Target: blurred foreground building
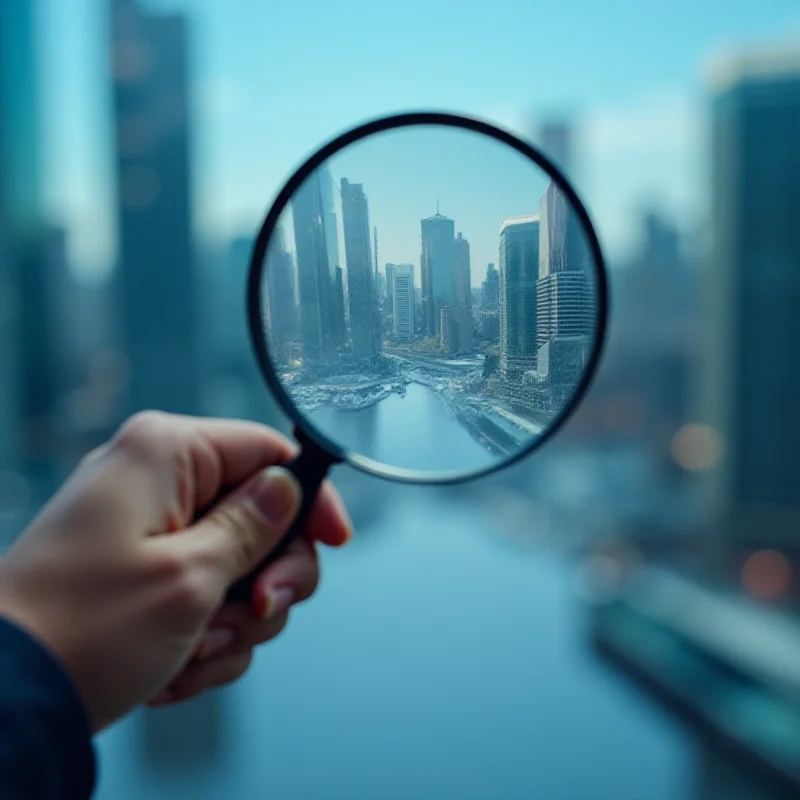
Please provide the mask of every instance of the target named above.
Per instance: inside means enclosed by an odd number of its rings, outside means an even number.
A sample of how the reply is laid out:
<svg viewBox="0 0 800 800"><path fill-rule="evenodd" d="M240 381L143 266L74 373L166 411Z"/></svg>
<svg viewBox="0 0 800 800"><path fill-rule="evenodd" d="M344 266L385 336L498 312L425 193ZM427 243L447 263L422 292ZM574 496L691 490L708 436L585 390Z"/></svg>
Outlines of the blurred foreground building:
<svg viewBox="0 0 800 800"><path fill-rule="evenodd" d="M192 213L191 146L189 100L189 48L187 23L183 15L151 12L138 0L110 0L111 50L110 56L113 96L114 142L118 240L117 297L122 348L131 362L127 412L147 407L182 413L194 413L199 403L200 366L198 348L198 277L192 238Z"/></svg>
<svg viewBox="0 0 800 800"><path fill-rule="evenodd" d="M19 466L36 478L49 471L57 446L57 404L61 373L57 350L63 330L58 324L67 272L65 232L47 224L42 206L40 90L37 62L37 4L31 0L9 0L0 4L0 470Z"/></svg>
<svg viewBox="0 0 800 800"><path fill-rule="evenodd" d="M706 508L713 519L735 526L742 535L783 537L796 543L800 507L800 266L800 51L741 54L719 61L712 70L712 222L713 256L703 299L705 335L698 377L700 419L718 433L719 463L707 480Z"/></svg>
<svg viewBox="0 0 800 800"><path fill-rule="evenodd" d="M697 369L693 374L696 420L681 431L672 453L685 468L701 475L701 522L654 567L655 554L640 541L637 545L649 558L649 565L623 547L613 556L616 575L594 597L592 636L600 649L717 750L712 767L718 777L726 766L746 767L750 772L700 797L785 798L800 796L800 625L798 621L800 493L800 373L800 270L800 51L742 53L716 62L712 72L712 255L701 303ZM608 567L607 554L597 556L596 566ZM661 237L661 246L670 249L670 237Z"/></svg>

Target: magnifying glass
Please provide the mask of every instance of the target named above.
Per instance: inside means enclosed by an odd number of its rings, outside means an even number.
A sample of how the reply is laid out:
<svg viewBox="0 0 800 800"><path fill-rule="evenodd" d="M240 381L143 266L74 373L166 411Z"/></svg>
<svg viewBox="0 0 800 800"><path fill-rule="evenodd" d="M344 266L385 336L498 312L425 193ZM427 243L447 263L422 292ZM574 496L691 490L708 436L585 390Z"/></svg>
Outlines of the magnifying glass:
<svg viewBox="0 0 800 800"><path fill-rule="evenodd" d="M332 465L346 463L369 474L407 483L443 485L479 478L522 459L554 435L580 403L596 370L606 330L607 284L600 246L583 204L560 171L531 145L485 122L450 114L410 113L375 120L342 134L311 156L288 180L270 210L256 240L249 274L247 305L252 342L263 377L294 425L301 451L287 466L303 487L303 503L295 524L262 566L232 586L227 600L249 603L255 576L281 554L302 529L317 491Z"/></svg>

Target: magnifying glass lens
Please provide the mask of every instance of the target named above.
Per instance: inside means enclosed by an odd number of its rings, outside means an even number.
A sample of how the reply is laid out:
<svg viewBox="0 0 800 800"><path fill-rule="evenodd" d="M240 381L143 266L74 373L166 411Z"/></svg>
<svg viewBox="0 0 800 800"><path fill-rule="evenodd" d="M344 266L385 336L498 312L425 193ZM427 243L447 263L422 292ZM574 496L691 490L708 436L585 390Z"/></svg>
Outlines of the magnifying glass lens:
<svg viewBox="0 0 800 800"><path fill-rule="evenodd" d="M510 460L542 439L573 404L596 354L599 337L600 271L586 217L564 180L507 143L474 131L439 125L410 125L358 139L318 164L293 191L271 231L260 269L261 328L274 377L302 425L327 447L360 466L385 475L413 475L421 480L485 471Z"/></svg>

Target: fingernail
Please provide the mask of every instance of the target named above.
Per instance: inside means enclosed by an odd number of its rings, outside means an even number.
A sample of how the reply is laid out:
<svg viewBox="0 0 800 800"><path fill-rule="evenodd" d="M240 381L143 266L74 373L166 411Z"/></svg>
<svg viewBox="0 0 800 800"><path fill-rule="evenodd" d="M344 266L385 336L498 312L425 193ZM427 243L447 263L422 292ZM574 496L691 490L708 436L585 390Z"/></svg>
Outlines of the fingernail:
<svg viewBox="0 0 800 800"><path fill-rule="evenodd" d="M266 518L276 523L283 522L297 513L301 499L301 489L295 477L287 469L280 467L270 467L262 473L261 479L256 485L252 498L254 503Z"/></svg>
<svg viewBox="0 0 800 800"><path fill-rule="evenodd" d="M235 638L235 632L232 628L224 627L210 629L205 635L201 643L197 653L197 658L204 659L223 650L231 645Z"/></svg>
<svg viewBox="0 0 800 800"><path fill-rule="evenodd" d="M265 591L265 598L264 615L265 619L270 619L278 616L286 612L295 600L295 591L290 587L282 586L284 587L268 587Z"/></svg>
<svg viewBox="0 0 800 800"><path fill-rule="evenodd" d="M345 532L343 544L348 544L353 538L354 534L354 530L352 524L348 521L345 527Z"/></svg>

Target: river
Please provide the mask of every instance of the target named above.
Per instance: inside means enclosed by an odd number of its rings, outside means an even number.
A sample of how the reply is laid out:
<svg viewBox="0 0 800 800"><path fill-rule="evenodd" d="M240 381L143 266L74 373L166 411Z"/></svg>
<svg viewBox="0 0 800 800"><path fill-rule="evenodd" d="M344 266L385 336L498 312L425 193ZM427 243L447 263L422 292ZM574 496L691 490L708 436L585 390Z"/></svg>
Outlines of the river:
<svg viewBox="0 0 800 800"><path fill-rule="evenodd" d="M330 438L334 439L348 449L394 467L435 472L472 468L477 469L488 466L498 459L481 444L457 421L442 396L428 387L412 382L407 387L404 395L392 394L374 405L357 411L341 410L329 406L320 408L310 414L315 425Z"/></svg>
<svg viewBox="0 0 800 800"><path fill-rule="evenodd" d="M585 611L573 596L574 566L559 554L504 546L503 523L491 513L458 501L458 495L447 490L404 486L382 494L388 483L337 468L375 511L348 548L322 554L323 581L316 596L293 612L288 630L259 653L248 675L236 685L179 708L140 712L101 737L100 800L248 797L303 800L685 800L691 797L693 747L679 729L609 669L600 666L586 644ZM360 412L332 412L325 419L350 445L408 466L421 466L420 453L442 469L482 455L482 447L450 419L440 397L413 385L405 398L393 397ZM399 416L398 409L415 409L412 418Z"/></svg>

